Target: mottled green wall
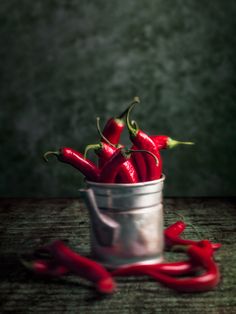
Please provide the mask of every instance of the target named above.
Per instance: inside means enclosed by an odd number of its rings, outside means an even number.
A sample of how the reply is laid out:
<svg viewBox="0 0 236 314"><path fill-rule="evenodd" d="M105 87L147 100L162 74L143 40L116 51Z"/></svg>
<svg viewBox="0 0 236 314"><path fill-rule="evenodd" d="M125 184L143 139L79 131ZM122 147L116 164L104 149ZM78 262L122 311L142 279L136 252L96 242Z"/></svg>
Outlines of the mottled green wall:
<svg viewBox="0 0 236 314"><path fill-rule="evenodd" d="M141 98L141 104L132 114L142 128L151 134L167 134L174 138L196 142L195 147L182 147L163 153L164 171L167 176L165 195L223 195L236 195L235 135L236 99L235 80L236 58L236 2L232 0L197 1L165 0L131 1L84 1L57 1L5 0L0 3L0 144L1 157L0 196L75 196L79 187L83 184L82 176L72 168L53 159L48 165L41 160L42 153L63 145L83 150L86 144L96 142L98 138L95 125L95 116L101 116L102 120L119 113L136 94Z"/></svg>

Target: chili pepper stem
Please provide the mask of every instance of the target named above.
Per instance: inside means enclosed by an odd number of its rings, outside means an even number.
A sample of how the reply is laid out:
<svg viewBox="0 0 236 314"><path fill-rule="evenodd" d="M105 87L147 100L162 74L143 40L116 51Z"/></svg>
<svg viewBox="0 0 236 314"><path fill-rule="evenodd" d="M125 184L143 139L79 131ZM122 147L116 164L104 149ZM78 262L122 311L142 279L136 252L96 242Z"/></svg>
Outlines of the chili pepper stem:
<svg viewBox="0 0 236 314"><path fill-rule="evenodd" d="M84 154L84 158L87 158L87 155L88 151L92 149L97 150L102 148L102 145L100 144L90 144L86 146L85 149Z"/></svg>
<svg viewBox="0 0 236 314"><path fill-rule="evenodd" d="M58 151L49 151L45 153L44 153L43 157L46 162L48 162L48 158L46 158L50 155L54 155L58 157L60 154Z"/></svg>
<svg viewBox="0 0 236 314"><path fill-rule="evenodd" d="M167 145L168 148L173 148L178 145L194 145L194 143L192 142L188 142L173 140L175 139L168 138Z"/></svg>
<svg viewBox="0 0 236 314"><path fill-rule="evenodd" d="M127 110L126 121L127 126L130 133L134 136L136 136L136 134L137 134L139 130L138 125L130 121L130 113L136 104L140 102L133 102Z"/></svg>
<svg viewBox="0 0 236 314"><path fill-rule="evenodd" d="M133 121L132 119L131 124L135 129L139 129L139 127L138 123L134 120Z"/></svg>
<svg viewBox="0 0 236 314"><path fill-rule="evenodd" d="M149 151L144 149L136 150L135 150L130 149L126 151L128 154L132 152L134 153L139 152L144 152L149 154L155 159L156 163L157 166L159 163L158 159L155 155L154 153L153 155L153 153Z"/></svg>
<svg viewBox="0 0 236 314"><path fill-rule="evenodd" d="M133 101L129 104L128 108L123 111L116 119L120 120L124 120L122 119L126 116L127 112L128 111L130 106L134 103L140 103L140 100L138 96L134 97Z"/></svg>

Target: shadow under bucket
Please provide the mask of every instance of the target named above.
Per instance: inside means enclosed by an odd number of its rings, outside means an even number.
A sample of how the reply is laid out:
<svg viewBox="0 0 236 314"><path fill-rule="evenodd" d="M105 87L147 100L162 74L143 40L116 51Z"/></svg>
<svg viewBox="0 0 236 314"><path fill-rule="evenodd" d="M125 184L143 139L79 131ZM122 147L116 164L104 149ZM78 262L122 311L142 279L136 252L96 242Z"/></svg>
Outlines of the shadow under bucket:
<svg viewBox="0 0 236 314"><path fill-rule="evenodd" d="M94 258L108 268L115 268L131 264L140 264L142 263L149 264L161 262L163 258L164 239L163 232L163 206L162 202L163 198L162 194L165 177L164 174L161 179L153 181L145 182L134 184L106 184L87 181L88 189L80 190L81 195L84 199L89 210L91 223L91 252Z"/></svg>

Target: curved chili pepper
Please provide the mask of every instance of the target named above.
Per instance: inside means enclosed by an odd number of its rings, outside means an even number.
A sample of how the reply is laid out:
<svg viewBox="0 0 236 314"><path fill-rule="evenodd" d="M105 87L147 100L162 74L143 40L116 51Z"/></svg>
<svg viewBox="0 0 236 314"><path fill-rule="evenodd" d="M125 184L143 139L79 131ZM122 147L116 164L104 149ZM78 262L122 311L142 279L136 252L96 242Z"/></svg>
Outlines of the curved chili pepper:
<svg viewBox="0 0 236 314"><path fill-rule="evenodd" d="M75 149L69 148L64 147L59 149L59 151L50 151L45 153L44 156L45 161L48 161L47 157L50 155L55 155L58 159L60 161L69 164L80 171L86 178L88 180L97 182L100 174L100 171L93 162L92 162L85 158L84 157L81 153L74 150Z"/></svg>
<svg viewBox="0 0 236 314"><path fill-rule="evenodd" d="M120 137L123 130L125 126L123 119L119 118L110 118L107 122L102 132L105 137L113 144L115 145L119 143ZM101 140L102 142L102 139Z"/></svg>
<svg viewBox="0 0 236 314"><path fill-rule="evenodd" d="M117 149L117 148L108 144L104 142L101 142L97 144L90 144L86 146L84 154L85 158L87 155L88 151L92 149L97 155L99 157L98 164L100 170L116 151Z"/></svg>
<svg viewBox="0 0 236 314"><path fill-rule="evenodd" d="M115 282L108 271L104 267L98 263L92 260L82 256L72 250L68 247L61 241L57 240L47 247L48 249L56 261L57 261L64 266L70 271L77 275L90 281L94 283L96 287L99 292L109 294L115 292L116 286Z"/></svg>
<svg viewBox="0 0 236 314"><path fill-rule="evenodd" d="M100 182L107 183L114 183L117 175L120 170L121 166L131 157L127 154L126 154L123 148L118 148L111 158L110 158L101 170L100 178ZM136 172L128 172L126 177L123 183L137 183L138 181L137 175Z"/></svg>
<svg viewBox="0 0 236 314"><path fill-rule="evenodd" d="M110 118L107 122L102 132L103 136L111 143L115 145L116 145L119 143L120 137L125 126L125 121L124 117L126 116L128 108L125 111L116 118ZM131 104L140 102L139 101L139 98L137 97L135 97ZM103 140L103 138L101 138L101 143Z"/></svg>
<svg viewBox="0 0 236 314"><path fill-rule="evenodd" d="M135 276L139 275L141 276L145 275L147 271L158 272L159 272L173 276L179 276L189 274L198 269L190 260L186 260L186 261L173 262L169 263L162 263L150 265L151 264L143 264L137 265L139 264L130 265L125 267L121 267L113 271L112 272L111 274L116 277L116 276L120 277L121 276Z"/></svg>
<svg viewBox="0 0 236 314"><path fill-rule="evenodd" d="M194 145L194 143L192 142L188 142L178 141L173 139L168 136L164 135L152 135L151 138L154 142L158 148L159 149L164 149L171 148L175 147L179 145Z"/></svg>
<svg viewBox="0 0 236 314"><path fill-rule="evenodd" d="M116 148L105 143L106 142L101 142L100 144L88 145L85 150L85 155L86 155L89 149L94 149L96 153L99 157L99 167L103 168L104 165L110 160L117 150L119 148ZM137 172L130 160L127 159L124 163L121 164L119 169L117 173L117 177L115 178L114 182L117 182L119 179L119 182L124 183L134 183L138 182L138 177ZM122 146L119 147L122 148Z"/></svg>
<svg viewBox="0 0 236 314"><path fill-rule="evenodd" d="M203 247L193 245L185 247L185 250L194 264L200 266L205 269L205 273L195 277L185 278L175 278L168 274L163 272L160 265L160 269L146 265L143 267L140 265L135 265L121 269L123 268L117 270L112 273L115 276L121 276L128 275L132 276L137 275L146 275L150 276L158 281L164 285L172 289L183 292L196 292L207 291L213 289L219 282L220 278L220 274L219 270L217 266L213 260L211 251L209 247L209 241L205 241L202 243ZM183 269L188 269L189 265L184 264ZM173 275L179 274L174 271ZM183 272L182 274L187 274ZM191 265L190 268L191 271Z"/></svg>
<svg viewBox="0 0 236 314"><path fill-rule="evenodd" d="M99 160L98 162L99 164L99 168L102 168L105 164L111 157L116 151L117 148L119 148L123 147L123 145L117 144L115 145L108 140L101 131L99 122L101 118L97 117L97 129L101 137L101 144L104 144L105 147L101 147L98 151ZM128 160L122 164L120 171L122 173L118 173L116 178L114 182L117 183L125 183L138 182L138 177L137 172L132 162L132 160ZM97 148L92 145L90 145L86 147L86 153L88 149L95 147L93 148ZM139 102L139 99L136 97L132 103L133 104ZM129 178L131 174L132 178ZM126 113L127 109L125 112ZM134 176L135 178L132 177Z"/></svg>
<svg viewBox="0 0 236 314"><path fill-rule="evenodd" d="M138 176L139 176L139 180L140 182L144 182L147 181L147 171L146 162L143 155L141 154L132 154L131 159L132 163L137 170ZM139 127L136 121L132 119L131 124L137 131L139 128ZM138 150L138 148L134 145L130 148L133 150Z"/></svg>
<svg viewBox="0 0 236 314"><path fill-rule="evenodd" d="M146 161L143 155L144 154L132 154L131 159L131 161L135 168L137 172L139 178L139 182L143 182L147 181L147 170ZM131 148L131 150L138 150L138 149L134 144Z"/></svg>
<svg viewBox="0 0 236 314"><path fill-rule="evenodd" d="M130 138L133 143L139 150L141 149L146 150L152 153L156 156L158 160L158 164L156 164L155 160L149 155L144 155L145 161L146 161L147 173L146 181L150 181L159 179L161 177L162 173L162 162L160 154L158 150L158 149L153 141L150 136L149 136L144 132L132 125L129 118L130 112L133 108L136 103L132 104L127 112L126 119L128 129L130 134ZM141 173L142 169L140 169Z"/></svg>
<svg viewBox="0 0 236 314"><path fill-rule="evenodd" d="M120 147L122 148L118 148L111 158L104 166L101 171L100 178L100 182L107 183L114 183L117 175L121 167L121 165L125 163L131 156L131 152L144 152L144 150L134 151L128 150L127 152L124 148ZM134 173L130 171L124 183L136 183L138 182L138 178L136 177L136 173L135 171ZM155 155L145 150L145 152L151 154L153 159L156 161L156 159Z"/></svg>
<svg viewBox="0 0 236 314"><path fill-rule="evenodd" d="M180 245L196 245L200 246L202 242L202 240L200 241L191 240L187 239L183 239L180 237L179 236L184 230L186 226L186 224L182 221L177 221L177 222L170 226L164 230L165 239L165 243L167 246ZM215 250L219 249L221 246L221 244L219 243L211 243L212 248Z"/></svg>
<svg viewBox="0 0 236 314"><path fill-rule="evenodd" d="M165 274L149 271L147 273L160 282L166 286L172 289L183 292L200 292L207 291L212 289L219 283L220 279L220 274L219 269L212 257L211 254L207 254L208 250L195 245L191 245L186 248L186 252L190 257L192 259L205 269L205 273L195 277L187 278L179 278L177 279L172 277Z"/></svg>

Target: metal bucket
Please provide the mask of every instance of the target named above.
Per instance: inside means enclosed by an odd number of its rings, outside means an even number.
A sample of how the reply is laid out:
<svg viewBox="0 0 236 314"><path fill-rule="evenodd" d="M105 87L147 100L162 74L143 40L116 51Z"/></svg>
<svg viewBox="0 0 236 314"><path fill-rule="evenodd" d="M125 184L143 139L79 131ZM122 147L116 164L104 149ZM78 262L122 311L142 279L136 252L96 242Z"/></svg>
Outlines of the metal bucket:
<svg viewBox="0 0 236 314"><path fill-rule="evenodd" d="M91 222L91 252L94 258L108 268L115 268L131 264L140 264L145 263L151 264L163 261L163 249L164 245L163 234L163 213L162 194L165 177L164 174L161 179L152 181L134 184L105 184L86 181L88 188L80 191L86 202L89 210Z"/></svg>

